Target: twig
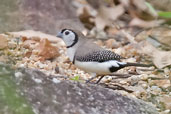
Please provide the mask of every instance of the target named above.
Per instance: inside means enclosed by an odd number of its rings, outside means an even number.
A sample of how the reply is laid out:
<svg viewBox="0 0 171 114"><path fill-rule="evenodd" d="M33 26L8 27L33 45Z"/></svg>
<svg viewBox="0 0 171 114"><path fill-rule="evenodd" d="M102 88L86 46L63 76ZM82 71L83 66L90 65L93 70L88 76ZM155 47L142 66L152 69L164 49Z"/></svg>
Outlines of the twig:
<svg viewBox="0 0 171 114"><path fill-rule="evenodd" d="M136 43L135 38L124 30L121 30L122 34L126 36L129 41L134 44L137 44L137 41Z"/></svg>
<svg viewBox="0 0 171 114"><path fill-rule="evenodd" d="M109 76L117 76L119 78L127 78L133 76L129 74L125 74L115 73L111 73L113 74L109 74Z"/></svg>
<svg viewBox="0 0 171 114"><path fill-rule="evenodd" d="M86 81L85 83L88 83L97 77L97 75L94 76Z"/></svg>
<svg viewBox="0 0 171 114"><path fill-rule="evenodd" d="M125 87L115 84L111 85L103 84L105 87L106 88L112 89L115 90L123 90L129 92L127 93L132 93L134 91L126 89Z"/></svg>

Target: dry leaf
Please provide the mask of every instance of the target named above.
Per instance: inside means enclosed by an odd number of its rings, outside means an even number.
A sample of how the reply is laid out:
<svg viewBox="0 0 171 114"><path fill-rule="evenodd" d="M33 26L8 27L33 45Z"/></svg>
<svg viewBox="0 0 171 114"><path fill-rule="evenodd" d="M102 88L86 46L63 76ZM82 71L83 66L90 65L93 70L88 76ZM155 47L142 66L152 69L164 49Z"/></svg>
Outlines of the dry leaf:
<svg viewBox="0 0 171 114"><path fill-rule="evenodd" d="M124 13L125 10L124 9L122 5L119 5L115 7L109 7L101 6L99 9L98 14L95 19L95 23L98 30L102 30L106 27L104 26L110 26L112 22L113 21L115 20Z"/></svg>
<svg viewBox="0 0 171 114"><path fill-rule="evenodd" d="M165 96L161 97L161 100L164 104L167 109L171 109L171 97L169 96Z"/></svg>
<svg viewBox="0 0 171 114"><path fill-rule="evenodd" d="M125 7L131 16L132 18L136 18L136 17L140 18L144 20L144 19L147 20L151 20L156 19L154 18L158 16L157 13L151 11L147 6L145 2L145 0L120 0L121 4Z"/></svg>
<svg viewBox="0 0 171 114"><path fill-rule="evenodd" d="M167 87L171 86L170 80L166 79L164 80L151 80L151 84L152 83L160 87L165 88L169 88Z"/></svg>
<svg viewBox="0 0 171 114"><path fill-rule="evenodd" d="M109 6L114 5L113 2L113 0L86 0L94 9L98 9L100 6L104 5L105 6ZM81 1L82 1L83 0L81 0Z"/></svg>
<svg viewBox="0 0 171 114"><path fill-rule="evenodd" d="M94 22L92 20L92 14L89 14L93 11L89 11L91 10L86 7L83 7L78 15L79 15L80 20L84 25L86 28L91 29L94 27Z"/></svg>
<svg viewBox="0 0 171 114"><path fill-rule="evenodd" d="M142 52L152 57L153 63L154 63L156 67L161 68L163 68L167 66L171 65L171 51L163 51L159 50L146 41L145 43L144 41L144 46L142 48Z"/></svg>
<svg viewBox="0 0 171 114"><path fill-rule="evenodd" d="M2 55L0 57L0 62L6 62L8 59L6 56Z"/></svg>
<svg viewBox="0 0 171 114"><path fill-rule="evenodd" d="M33 47L34 47L36 43L39 43L33 40L25 40L23 43L23 47L27 49L31 49L29 48L33 49Z"/></svg>
<svg viewBox="0 0 171 114"><path fill-rule="evenodd" d="M7 47L8 46L8 42L6 37L2 35L0 35L0 49L3 49Z"/></svg>
<svg viewBox="0 0 171 114"><path fill-rule="evenodd" d="M164 21L165 20L160 20L146 21L142 20L139 18L134 18L134 20L133 18L129 24L131 26L136 26L140 27L145 28L155 27L163 23Z"/></svg>
<svg viewBox="0 0 171 114"><path fill-rule="evenodd" d="M28 58L33 54L31 53L33 52L29 51L25 53L24 56L24 57L28 57Z"/></svg>
<svg viewBox="0 0 171 114"><path fill-rule="evenodd" d="M41 40L37 48L38 52L39 51L38 55L40 56L42 61L49 59L55 58L56 57L60 55L57 47L50 45L52 44L48 41L50 40L44 39L42 40Z"/></svg>
<svg viewBox="0 0 171 114"><path fill-rule="evenodd" d="M110 40L105 41L105 44L107 48L117 48L121 46L121 44L117 42L115 41L117 40L112 39L108 39Z"/></svg>

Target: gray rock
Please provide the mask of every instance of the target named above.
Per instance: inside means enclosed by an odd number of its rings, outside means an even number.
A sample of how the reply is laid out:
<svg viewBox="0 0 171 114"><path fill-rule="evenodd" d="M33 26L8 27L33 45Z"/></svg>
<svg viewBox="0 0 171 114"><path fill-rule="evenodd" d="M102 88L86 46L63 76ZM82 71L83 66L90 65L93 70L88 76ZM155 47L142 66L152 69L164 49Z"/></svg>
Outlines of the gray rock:
<svg viewBox="0 0 171 114"><path fill-rule="evenodd" d="M85 84L77 82L72 81L60 80L59 79L54 77L50 78L43 73L39 71L30 69L25 69L21 70L22 75L16 77L16 82L20 89L22 93L31 105L35 113L40 114L156 114L158 113L155 108L151 105L141 100L126 97L110 89L107 89L97 85Z"/></svg>
<svg viewBox="0 0 171 114"><path fill-rule="evenodd" d="M77 16L74 8L72 5L72 0L31 0L33 1L27 0L1 0L0 7L0 34L1 32L18 31L25 30L29 29L41 31L47 33L56 35L57 31L58 31L62 28L70 28L79 29L79 30L84 28L82 24L80 22Z"/></svg>

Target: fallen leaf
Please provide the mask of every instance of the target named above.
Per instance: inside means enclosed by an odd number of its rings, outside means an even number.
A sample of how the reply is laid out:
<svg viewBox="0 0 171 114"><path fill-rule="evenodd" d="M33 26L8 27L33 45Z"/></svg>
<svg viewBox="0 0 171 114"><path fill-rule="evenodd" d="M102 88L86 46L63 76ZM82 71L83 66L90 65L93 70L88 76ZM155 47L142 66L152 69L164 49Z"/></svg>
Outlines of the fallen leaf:
<svg viewBox="0 0 171 114"><path fill-rule="evenodd" d="M32 53L33 52L29 51L25 53L24 56L29 58L32 54Z"/></svg>
<svg viewBox="0 0 171 114"><path fill-rule="evenodd" d="M167 87L171 86L170 80L166 79L164 80L151 80L151 84L152 83L160 87L165 88L169 88Z"/></svg>
<svg viewBox="0 0 171 114"><path fill-rule="evenodd" d="M3 49L7 47L8 46L8 42L6 37L2 35L0 35L0 49Z"/></svg>
<svg viewBox="0 0 171 114"><path fill-rule="evenodd" d="M6 62L8 59L6 56L2 55L0 57L0 62Z"/></svg>
<svg viewBox="0 0 171 114"><path fill-rule="evenodd" d="M145 21L139 18L134 18L134 20L133 18L129 24L131 26L136 26L140 27L145 28L155 27L165 22L163 21L165 20L155 20L149 21Z"/></svg>
<svg viewBox="0 0 171 114"><path fill-rule="evenodd" d="M38 55L42 58L39 60L43 61L48 59L52 59L60 55L59 52L58 48L54 46L53 47L48 39L43 39L43 41L42 39L36 49L39 51Z"/></svg>
<svg viewBox="0 0 171 114"><path fill-rule="evenodd" d="M21 38L22 42L26 41L27 39L28 41L28 38L24 36L24 37Z"/></svg>
<svg viewBox="0 0 171 114"><path fill-rule="evenodd" d="M144 41L143 45L145 45L141 48L142 52L142 53L146 54L152 57L153 63L154 63L156 67L161 68L163 68L167 66L171 65L171 51L163 51L156 48L146 41Z"/></svg>
<svg viewBox="0 0 171 114"><path fill-rule="evenodd" d="M156 16L157 18L157 14L156 12L152 12L151 9L150 9L145 1L146 0L120 0L121 4L127 9L127 11L132 18L133 18L137 17L142 19L145 20L150 20L155 19Z"/></svg>
<svg viewBox="0 0 171 114"><path fill-rule="evenodd" d="M94 27L94 22L90 19L92 19L92 15L90 14L90 10L87 9L87 7L83 7L82 11L79 15L78 13L81 23L82 22L86 28L91 29Z"/></svg>
<svg viewBox="0 0 171 114"><path fill-rule="evenodd" d="M37 41L31 40L25 40L23 43L23 47L27 49L31 49L29 48L33 49L33 47L34 47L36 43L39 43Z"/></svg>
<svg viewBox="0 0 171 114"><path fill-rule="evenodd" d="M118 48L122 45L119 43L115 41L117 40L112 39L108 39L110 40L105 41L105 44L107 48Z"/></svg>
<svg viewBox="0 0 171 114"><path fill-rule="evenodd" d="M164 27L166 26L162 27L164 26L160 27L153 28L152 30L149 30L151 36L157 40L158 41L164 44L171 46L171 29L168 27Z"/></svg>
<svg viewBox="0 0 171 114"><path fill-rule="evenodd" d="M108 7L102 6L98 9L98 13L95 19L95 24L98 30L103 30L106 26L110 26L113 21L115 20L124 13L125 10L124 9L122 5L117 5L119 6L112 7Z"/></svg>
<svg viewBox="0 0 171 114"><path fill-rule="evenodd" d="M161 103L162 101L167 109L171 109L171 97L169 96L164 96L159 99L161 99Z"/></svg>
<svg viewBox="0 0 171 114"><path fill-rule="evenodd" d="M108 6L113 5L113 1L111 0L86 0L88 3L89 4L95 9L98 9L100 6L105 5L103 6ZM85 0L80 0L83 1Z"/></svg>

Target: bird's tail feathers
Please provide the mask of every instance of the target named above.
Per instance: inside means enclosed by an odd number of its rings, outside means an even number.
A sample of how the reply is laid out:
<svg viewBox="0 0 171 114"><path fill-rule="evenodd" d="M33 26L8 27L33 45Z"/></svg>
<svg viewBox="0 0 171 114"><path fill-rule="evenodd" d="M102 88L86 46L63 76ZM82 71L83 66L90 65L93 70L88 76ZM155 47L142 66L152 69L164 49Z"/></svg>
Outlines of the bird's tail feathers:
<svg viewBox="0 0 171 114"><path fill-rule="evenodd" d="M127 67L127 66L131 66L144 67L149 67L153 65L148 64L135 63L133 63L127 62L124 66Z"/></svg>

